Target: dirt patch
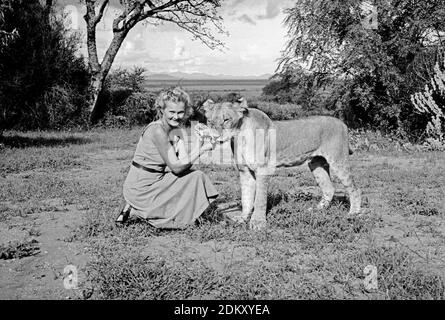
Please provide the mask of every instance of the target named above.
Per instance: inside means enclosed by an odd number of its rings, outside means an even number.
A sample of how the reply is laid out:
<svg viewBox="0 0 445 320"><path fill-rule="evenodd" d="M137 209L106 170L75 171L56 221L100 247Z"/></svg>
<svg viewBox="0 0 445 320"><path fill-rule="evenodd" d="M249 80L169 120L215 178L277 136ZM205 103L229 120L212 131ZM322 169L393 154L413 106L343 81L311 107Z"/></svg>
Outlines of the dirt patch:
<svg viewBox="0 0 445 320"><path fill-rule="evenodd" d="M254 263L256 259L256 249L252 247L237 245L229 241L210 241L202 243L191 241L184 241L184 237L166 237L162 236L153 238L149 246L141 249L141 255L145 257L153 256L162 257L169 260L173 259L176 260L181 256L180 260L187 260L192 263L199 262L216 271L221 273L230 268L234 268L239 263L247 264L248 263Z"/></svg>
<svg viewBox="0 0 445 320"><path fill-rule="evenodd" d="M82 212L71 205L66 206L58 199L49 199L46 203L59 209L56 214L52 211L38 212L26 218L22 218L19 224L17 220L1 226L1 245L7 245L14 241L25 242L31 238L39 249L39 253L18 259L0 259L0 299L66 299L79 298L82 293L78 290L69 290L65 288L64 283L68 283L67 272L63 272L67 266L76 266L79 282L84 278L83 269L88 258L85 248L79 243L68 242L72 229L80 225Z"/></svg>

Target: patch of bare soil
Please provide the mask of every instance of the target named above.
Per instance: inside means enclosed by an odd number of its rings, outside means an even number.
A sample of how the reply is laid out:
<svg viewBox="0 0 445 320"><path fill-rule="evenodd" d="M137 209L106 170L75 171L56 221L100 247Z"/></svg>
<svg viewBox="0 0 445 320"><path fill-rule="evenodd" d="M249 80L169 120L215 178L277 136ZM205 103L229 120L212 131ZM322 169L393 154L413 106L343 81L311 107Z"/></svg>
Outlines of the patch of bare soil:
<svg viewBox="0 0 445 320"><path fill-rule="evenodd" d="M77 274L79 284L85 277L83 270L89 257L80 243L69 242L71 230L80 224L82 213L75 205L63 205L60 199L49 199L46 203L58 211L34 213L24 218L17 217L6 223L0 225L0 245L6 247L16 242L22 242L33 241L38 250L31 255L20 258L0 259L0 299L64 299L81 298L82 290L72 290L75 286L74 278Z"/></svg>
<svg viewBox="0 0 445 320"><path fill-rule="evenodd" d="M236 245L229 241L209 241L202 243L191 241L184 241L183 237L162 236L153 238L149 246L142 248L140 252L142 256L156 256L175 261L179 258L203 264L217 272L222 272L227 269L235 267L239 263L245 264L247 259L254 263L256 255L256 249L252 247L240 245Z"/></svg>
<svg viewBox="0 0 445 320"><path fill-rule="evenodd" d="M368 172L383 170L387 170L388 174L386 180L376 177L372 179L372 187L362 188L364 203L364 213L369 213L379 217L380 222L372 232L374 242L388 246L401 247L412 253L419 263L430 266L445 277L445 248L443 244L445 237L445 223L443 219L445 212L445 203L443 199L445 188L437 189L436 183L432 182L422 186L422 175L426 176L431 168L440 171L444 166L445 162L432 154L421 153L404 157L364 154L354 157L353 170L357 172ZM409 214L407 208L413 200L409 198L402 199L404 203L404 207L398 211L390 205L390 194L396 190L409 190L415 187L419 192L424 191L428 194L429 189L439 191L437 196L443 198L433 205L437 210L434 215L429 216L416 213ZM425 171L415 176L420 181L412 180L400 181L391 177L391 172L408 172ZM427 201L420 195L414 194L418 199ZM445 181L445 177L438 176L438 180ZM417 204L420 209L424 206Z"/></svg>

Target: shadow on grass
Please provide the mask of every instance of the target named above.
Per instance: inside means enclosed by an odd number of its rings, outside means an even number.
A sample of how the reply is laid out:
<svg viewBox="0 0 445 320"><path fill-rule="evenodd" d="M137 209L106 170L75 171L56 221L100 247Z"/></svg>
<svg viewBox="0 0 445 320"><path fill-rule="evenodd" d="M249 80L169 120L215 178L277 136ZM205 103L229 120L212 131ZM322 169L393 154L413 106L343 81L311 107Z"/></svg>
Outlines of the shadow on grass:
<svg viewBox="0 0 445 320"><path fill-rule="evenodd" d="M347 196L343 194L335 194L332 200L331 204L336 205L334 204L349 206L349 200Z"/></svg>
<svg viewBox="0 0 445 320"><path fill-rule="evenodd" d="M10 136L0 136L0 144L2 144L6 147L13 148L41 147L53 146L76 145L91 143L93 141L88 138L76 137L72 136L64 137L27 137L19 135L12 135Z"/></svg>

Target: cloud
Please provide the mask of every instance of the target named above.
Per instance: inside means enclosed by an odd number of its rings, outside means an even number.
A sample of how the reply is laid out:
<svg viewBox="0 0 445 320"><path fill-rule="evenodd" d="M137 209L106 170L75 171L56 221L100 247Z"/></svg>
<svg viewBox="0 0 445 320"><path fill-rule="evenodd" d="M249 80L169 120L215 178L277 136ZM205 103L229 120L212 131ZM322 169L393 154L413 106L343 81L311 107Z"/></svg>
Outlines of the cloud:
<svg viewBox="0 0 445 320"><path fill-rule="evenodd" d="M174 59L184 59L189 57L189 55L190 55L185 46L185 41L176 37L174 38L175 46L173 56Z"/></svg>
<svg viewBox="0 0 445 320"><path fill-rule="evenodd" d="M257 18L260 19L272 19L279 15L281 8L282 3L279 1L269 0L267 3L266 8L266 10L265 14L257 15Z"/></svg>
<svg viewBox="0 0 445 320"><path fill-rule="evenodd" d="M253 8L262 6L263 5L265 0L235 0L231 1L225 1L222 7L222 11L223 15L228 17L239 16L241 11L243 12L247 10L247 11L251 12Z"/></svg>
<svg viewBox="0 0 445 320"><path fill-rule="evenodd" d="M255 21L246 14L243 14L243 15L237 18L237 20L242 21L240 22L248 23L254 25L256 25Z"/></svg>

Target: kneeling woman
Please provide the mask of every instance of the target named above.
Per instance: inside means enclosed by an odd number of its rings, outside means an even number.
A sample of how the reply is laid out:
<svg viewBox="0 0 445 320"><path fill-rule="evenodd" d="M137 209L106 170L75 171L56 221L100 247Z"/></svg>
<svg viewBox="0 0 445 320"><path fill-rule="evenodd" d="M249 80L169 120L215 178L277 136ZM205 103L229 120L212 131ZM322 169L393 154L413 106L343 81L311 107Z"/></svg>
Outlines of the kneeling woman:
<svg viewBox="0 0 445 320"><path fill-rule="evenodd" d="M179 129L186 114L190 109L190 99L188 94L180 88L173 89L161 92L156 101L156 105L160 114L160 119L149 124L144 130L138 142L131 166L123 187L123 193L126 203L116 220L117 223L123 223L131 216L135 216L145 219L155 227L172 229L185 227L195 221L219 194L207 176L199 170L190 170L193 163L198 159L201 154L214 148L213 142L198 143L190 153L184 155L185 149L181 145L182 140L177 136L172 137L175 129Z"/></svg>

